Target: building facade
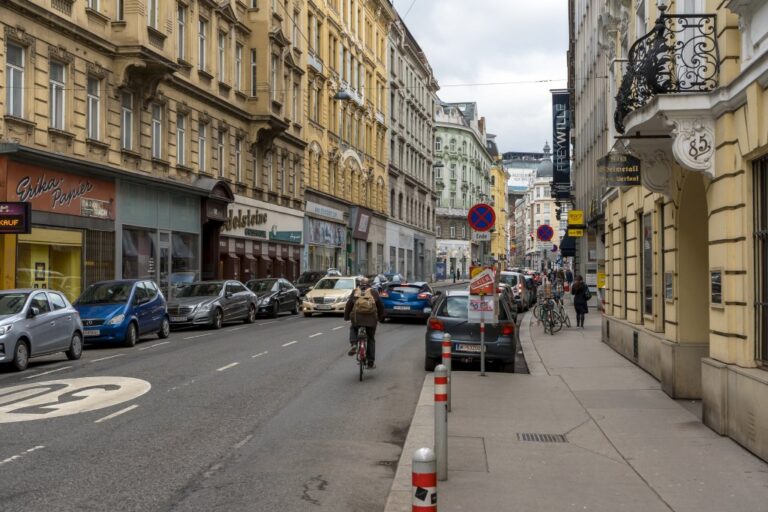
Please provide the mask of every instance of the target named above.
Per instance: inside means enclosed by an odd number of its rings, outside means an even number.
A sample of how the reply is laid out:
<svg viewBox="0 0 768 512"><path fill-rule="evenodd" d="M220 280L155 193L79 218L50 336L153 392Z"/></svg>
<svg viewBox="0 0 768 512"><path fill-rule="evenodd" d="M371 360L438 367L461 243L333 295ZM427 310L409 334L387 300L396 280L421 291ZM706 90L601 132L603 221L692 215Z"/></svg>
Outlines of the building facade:
<svg viewBox="0 0 768 512"><path fill-rule="evenodd" d="M389 1L329 0L307 3L306 35L308 42L304 103L307 147L305 153L306 218L304 222L305 250L302 258L306 268L317 270L337 268L346 274L366 274L385 270L386 220L389 211L388 196L388 150L387 145L388 85L387 58L389 26L396 20L393 6Z"/></svg>
<svg viewBox="0 0 768 512"><path fill-rule="evenodd" d="M490 171L493 161L487 149L486 140L485 119L479 117L476 103L439 103L436 114L435 159L435 181L439 199L437 211L437 275L458 271L465 276L473 262L490 264L490 243L485 241L473 241L467 219L468 210L475 204L490 200Z"/></svg>
<svg viewBox="0 0 768 512"><path fill-rule="evenodd" d="M656 377L670 397L703 399L703 422L722 435L727 435L764 459L768 459L768 386L768 319L766 277L768 273L766 182L768 143L760 114L766 106L764 85L768 79L767 4L757 1L679 2L665 10L639 2L609 2L607 34L614 33L617 58L627 58L625 70L619 75L617 101L612 107L615 131L625 136L630 151L641 160L641 186L613 188L603 198L606 228L606 306L602 334L607 343ZM649 77L641 72L661 62L676 63L674 70ZM616 27L629 26L625 42ZM658 44L673 39L681 41L678 45ZM697 66L690 59L695 48ZM648 89L635 87L640 83L648 84Z"/></svg>
<svg viewBox="0 0 768 512"><path fill-rule="evenodd" d="M431 279L434 271L435 243L435 212L437 197L434 187L434 120L438 86L431 68L423 52L402 20L398 16L389 33L388 65L389 69L389 104L388 129L389 156L388 171L389 203L388 218L386 223L387 237L384 258L387 271L400 273L408 280L426 281Z"/></svg>
<svg viewBox="0 0 768 512"><path fill-rule="evenodd" d="M531 176L527 192L517 210L526 210L521 214L524 224L520 229L523 233L525 252L525 258L524 265L535 270L547 270L555 268L560 265L557 250L561 237L560 221L556 217L556 204L551 192L553 173L553 164L551 158L551 150L548 144L544 145L542 158L535 173ZM547 241L538 239L538 229L544 225L552 227L552 238Z"/></svg>
<svg viewBox="0 0 768 512"><path fill-rule="evenodd" d="M524 199L529 187L531 178L535 173L545 153L533 152L504 152L501 157L504 168L509 176L507 187L508 204L511 212L509 222L509 247L511 267L519 268L525 266L525 259L527 239L530 233L530 226Z"/></svg>
<svg viewBox="0 0 768 512"><path fill-rule="evenodd" d="M496 216L496 223L490 234L491 238L490 250L492 260L506 263L509 259L509 231L508 226L510 210L508 205L507 186L510 177L502 163L502 157L499 153L495 139L496 135L488 134L486 143L489 154L494 161L490 170L491 177L490 190L490 204L493 208Z"/></svg>

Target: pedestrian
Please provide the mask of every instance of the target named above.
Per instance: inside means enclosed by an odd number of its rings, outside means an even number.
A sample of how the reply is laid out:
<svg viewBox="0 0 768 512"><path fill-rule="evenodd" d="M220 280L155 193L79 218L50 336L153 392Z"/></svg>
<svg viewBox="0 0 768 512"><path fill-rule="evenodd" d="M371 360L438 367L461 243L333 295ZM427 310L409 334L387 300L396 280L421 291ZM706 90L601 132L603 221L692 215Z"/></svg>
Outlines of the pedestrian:
<svg viewBox="0 0 768 512"><path fill-rule="evenodd" d="M573 274L571 270L567 268L566 273L566 280L569 285L570 286L573 282Z"/></svg>
<svg viewBox="0 0 768 512"><path fill-rule="evenodd" d="M457 275L457 271L453 269L451 269L451 273L453 280L454 285L456 283Z"/></svg>
<svg viewBox="0 0 768 512"><path fill-rule="evenodd" d="M588 312L588 302L591 297L591 294L581 275L577 275L571 289L571 293L574 297L574 307L576 312L577 322L577 327L584 327L585 316Z"/></svg>

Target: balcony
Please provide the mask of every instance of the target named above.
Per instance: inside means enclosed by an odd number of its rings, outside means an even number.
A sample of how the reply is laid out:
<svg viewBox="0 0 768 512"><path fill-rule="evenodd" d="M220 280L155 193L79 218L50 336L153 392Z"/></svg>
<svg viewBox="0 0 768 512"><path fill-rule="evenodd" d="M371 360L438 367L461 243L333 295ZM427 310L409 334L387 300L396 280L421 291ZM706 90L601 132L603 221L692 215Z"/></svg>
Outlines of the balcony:
<svg viewBox="0 0 768 512"><path fill-rule="evenodd" d="M637 41L629 51L627 69L616 97L617 104L614 119L616 130L620 133L626 132L625 120L629 114L645 106L654 97L662 94L701 93L712 91L718 86L720 64L715 15L672 15L662 14L657 21L653 30Z"/></svg>
<svg viewBox="0 0 768 512"><path fill-rule="evenodd" d="M311 49L308 53L308 65L312 67L317 73L322 74L324 67L323 62Z"/></svg>

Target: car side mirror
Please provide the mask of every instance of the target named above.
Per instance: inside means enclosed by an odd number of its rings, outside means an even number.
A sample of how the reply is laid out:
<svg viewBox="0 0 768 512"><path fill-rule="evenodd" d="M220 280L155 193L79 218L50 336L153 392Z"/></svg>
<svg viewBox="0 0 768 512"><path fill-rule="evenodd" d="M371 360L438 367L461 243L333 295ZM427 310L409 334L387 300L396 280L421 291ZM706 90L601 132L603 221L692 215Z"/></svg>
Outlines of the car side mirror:
<svg viewBox="0 0 768 512"><path fill-rule="evenodd" d="M229 292L225 292L225 298L229 299L230 298L233 296L233 293Z"/></svg>
<svg viewBox="0 0 768 512"><path fill-rule="evenodd" d="M28 313L28 318L33 318L39 315L40 313L40 309L36 307L31 307Z"/></svg>

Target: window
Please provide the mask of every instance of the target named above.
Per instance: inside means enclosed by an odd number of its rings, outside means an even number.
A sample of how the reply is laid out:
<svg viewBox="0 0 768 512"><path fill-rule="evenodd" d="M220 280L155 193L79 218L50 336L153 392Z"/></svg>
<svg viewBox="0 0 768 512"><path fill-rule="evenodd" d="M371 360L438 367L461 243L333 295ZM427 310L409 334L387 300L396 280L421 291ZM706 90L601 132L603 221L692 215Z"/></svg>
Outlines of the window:
<svg viewBox="0 0 768 512"><path fill-rule="evenodd" d="M652 217L650 213L642 215L642 241L643 245L642 250L642 271L643 293L644 313L647 315L653 315L653 282L654 278L653 273L653 234Z"/></svg>
<svg viewBox="0 0 768 512"><path fill-rule="evenodd" d="M147 0L147 4L148 26L154 29L158 29L158 16L159 0Z"/></svg>
<svg viewBox="0 0 768 512"><path fill-rule="evenodd" d="M461 229L461 237L462 239L466 239L466 226L462 226Z"/></svg>
<svg viewBox="0 0 768 512"><path fill-rule="evenodd" d="M758 359L762 361L764 369L768 363L768 192L768 158L764 158L754 163L754 201L755 209L754 220L755 230L754 234L755 248L755 267L756 274L755 281L756 321L758 352Z"/></svg>
<svg viewBox="0 0 768 512"><path fill-rule="evenodd" d="M300 96L300 91L298 82L294 82L293 86L292 107L292 113L294 122L300 123L301 117L298 106L299 94Z"/></svg>
<svg viewBox="0 0 768 512"><path fill-rule="evenodd" d="M176 136L177 158L177 165L186 165L186 115L177 112L176 123Z"/></svg>
<svg viewBox="0 0 768 512"><path fill-rule="evenodd" d="M132 150L133 148L133 94L124 91L121 96L121 149Z"/></svg>
<svg viewBox="0 0 768 512"><path fill-rule="evenodd" d="M456 229L455 225L451 224L450 227L449 232L450 230L450 237L451 239L455 239L456 237Z"/></svg>
<svg viewBox="0 0 768 512"><path fill-rule="evenodd" d="M23 47L11 44L8 44L6 50L6 111L8 115L14 116L20 118L24 116L24 85L25 51Z"/></svg>
<svg viewBox="0 0 768 512"><path fill-rule="evenodd" d="M224 145L225 139L225 131L219 128L217 135L217 159L219 171L219 177L224 177L225 155Z"/></svg>
<svg viewBox="0 0 768 512"><path fill-rule="evenodd" d="M286 174L286 164L287 158L285 154L280 158L279 179L280 185L280 189L282 194L286 194L287 175Z"/></svg>
<svg viewBox="0 0 768 512"><path fill-rule="evenodd" d="M92 77L88 77L87 82L87 137L94 140L98 140L100 135L100 81L97 79Z"/></svg>
<svg viewBox="0 0 768 512"><path fill-rule="evenodd" d="M250 53L251 57L251 64L250 62L251 70L250 76L251 86L251 96L254 97L257 95L257 70L256 49L251 49Z"/></svg>
<svg viewBox="0 0 768 512"><path fill-rule="evenodd" d="M198 34L198 68L203 71L205 71L207 62L206 61L207 31L207 27L208 23L206 19L199 19Z"/></svg>
<svg viewBox="0 0 768 512"><path fill-rule="evenodd" d="M221 83L225 81L226 71L226 33L223 32L219 32L218 37L218 79Z"/></svg>
<svg viewBox="0 0 768 512"><path fill-rule="evenodd" d="M207 139L207 124L200 122L198 125L198 164L200 172L207 172L207 155L206 151Z"/></svg>
<svg viewBox="0 0 768 512"><path fill-rule="evenodd" d="M298 48L299 46L298 28L299 12L298 10L294 10L293 15L292 38L292 42L293 46ZM306 35L310 38L310 33Z"/></svg>
<svg viewBox="0 0 768 512"><path fill-rule="evenodd" d="M64 130L65 120L65 84L65 65L57 62L50 62L49 86L50 120L50 126L60 130Z"/></svg>
<svg viewBox="0 0 768 512"><path fill-rule="evenodd" d="M54 310L58 310L65 309L68 307L64 298L60 295L56 293L52 293L48 292L49 298Z"/></svg>
<svg viewBox="0 0 768 512"><path fill-rule="evenodd" d="M438 152L442 150L442 141L439 137L435 139L435 151L439 151Z"/></svg>
<svg viewBox="0 0 768 512"><path fill-rule="evenodd" d="M152 111L151 142L152 158L157 159L162 159L162 105L156 104L152 104Z"/></svg>
<svg viewBox="0 0 768 512"><path fill-rule="evenodd" d="M116 0L116 21L124 21L124 0Z"/></svg>
<svg viewBox="0 0 768 512"><path fill-rule="evenodd" d="M186 30L187 8L183 4L178 4L177 25L177 56L179 60L184 60L186 56L185 48L186 42Z"/></svg>
<svg viewBox="0 0 768 512"><path fill-rule="evenodd" d="M439 238L441 235L441 226L439 223L436 227L436 236Z"/></svg>
<svg viewBox="0 0 768 512"><path fill-rule="evenodd" d="M235 49L235 70L234 85L236 91L240 91L242 83L242 62L243 46L238 43Z"/></svg>
<svg viewBox="0 0 768 512"><path fill-rule="evenodd" d="M266 169L268 177L268 186L270 191L274 190L273 162L273 155L271 151L268 151L266 155Z"/></svg>
<svg viewBox="0 0 768 512"><path fill-rule="evenodd" d="M242 139L238 138L235 141L235 168L236 180L238 183L242 181Z"/></svg>
<svg viewBox="0 0 768 512"><path fill-rule="evenodd" d="M455 152L456 150L456 141L455 139L451 139L450 142L450 150L451 152Z"/></svg>
<svg viewBox="0 0 768 512"><path fill-rule="evenodd" d="M272 53L271 60L271 64L270 87L270 96L273 102L277 99L277 79L278 57Z"/></svg>
<svg viewBox="0 0 768 512"><path fill-rule="evenodd" d="M50 306L45 293L38 293L33 296L30 303L30 307L38 308L40 315L51 311Z"/></svg>

